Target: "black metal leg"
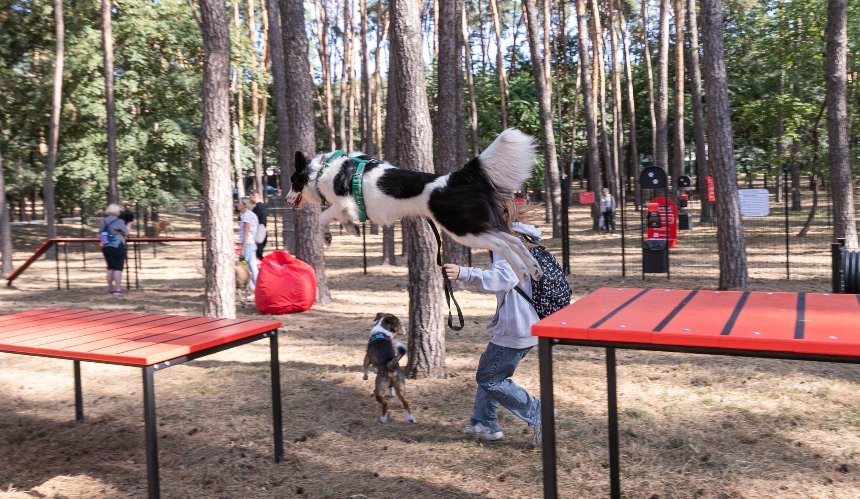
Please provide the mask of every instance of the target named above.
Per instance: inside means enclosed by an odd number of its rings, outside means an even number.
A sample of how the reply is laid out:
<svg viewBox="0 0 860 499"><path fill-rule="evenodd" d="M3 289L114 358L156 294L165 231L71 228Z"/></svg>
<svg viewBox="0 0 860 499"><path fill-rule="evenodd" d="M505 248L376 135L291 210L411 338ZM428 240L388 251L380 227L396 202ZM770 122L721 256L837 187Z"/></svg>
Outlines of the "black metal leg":
<svg viewBox="0 0 860 499"><path fill-rule="evenodd" d="M84 419L81 378L80 361L76 360L74 362L73 360L74 368L75 396L75 416L77 421L82 422Z"/></svg>
<svg viewBox="0 0 860 499"><path fill-rule="evenodd" d="M556 439L555 434L554 407L552 365L552 355L553 339L541 337L539 341L539 348L538 353L539 361L540 392L542 427L542 453L544 497L548 499L557 499Z"/></svg>
<svg viewBox="0 0 860 499"><path fill-rule="evenodd" d="M275 462L279 463L283 461L284 455L283 440L282 417L282 409L278 347L278 330L270 332L270 358L272 386L273 427L275 452L274 456Z"/></svg>
<svg viewBox="0 0 860 499"><path fill-rule="evenodd" d="M616 370L616 357L614 348L606 348L606 355L608 410L609 455L611 499L620 499L621 495L620 487L619 464L619 441L617 407Z"/></svg>
<svg viewBox="0 0 860 499"><path fill-rule="evenodd" d="M155 399L154 388L154 379L155 367L149 366L142 369L143 373L144 411L147 469L148 497L151 499L158 499L160 495L158 452Z"/></svg>

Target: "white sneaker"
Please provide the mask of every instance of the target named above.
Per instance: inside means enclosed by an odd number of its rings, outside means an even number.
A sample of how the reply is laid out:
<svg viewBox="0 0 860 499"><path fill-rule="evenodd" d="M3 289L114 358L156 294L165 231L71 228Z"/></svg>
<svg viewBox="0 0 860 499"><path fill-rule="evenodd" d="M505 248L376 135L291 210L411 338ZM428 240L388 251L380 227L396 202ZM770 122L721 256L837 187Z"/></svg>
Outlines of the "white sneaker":
<svg viewBox="0 0 860 499"><path fill-rule="evenodd" d="M501 440L504 436L501 431L496 431L494 432L480 423L478 423L472 426L467 426L463 431L464 434L471 435L484 440L491 441Z"/></svg>

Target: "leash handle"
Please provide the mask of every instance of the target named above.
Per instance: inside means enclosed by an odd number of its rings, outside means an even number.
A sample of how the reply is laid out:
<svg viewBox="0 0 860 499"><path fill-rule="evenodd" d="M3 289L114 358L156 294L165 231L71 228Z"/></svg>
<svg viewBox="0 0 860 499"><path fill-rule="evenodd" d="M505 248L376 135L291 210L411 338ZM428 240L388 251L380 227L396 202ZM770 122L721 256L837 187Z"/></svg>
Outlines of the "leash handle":
<svg viewBox="0 0 860 499"><path fill-rule="evenodd" d="M457 333L464 328L464 318L460 307L454 296L452 284L443 267L441 271L443 278L443 284L446 301L448 308L448 318L447 323L449 328ZM427 220L434 234L437 244L437 253L436 258L438 267L442 266L441 248L442 243L440 234L434 222L429 217ZM457 313L459 326L453 325L453 317L451 309L451 302L453 302Z"/></svg>

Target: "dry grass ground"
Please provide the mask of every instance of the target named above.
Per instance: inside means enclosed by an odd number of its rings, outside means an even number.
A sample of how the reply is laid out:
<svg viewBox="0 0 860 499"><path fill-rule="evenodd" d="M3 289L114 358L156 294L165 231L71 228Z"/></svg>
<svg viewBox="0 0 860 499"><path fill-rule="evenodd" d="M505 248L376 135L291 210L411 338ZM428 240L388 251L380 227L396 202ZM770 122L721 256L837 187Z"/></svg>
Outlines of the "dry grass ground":
<svg viewBox="0 0 860 499"><path fill-rule="evenodd" d="M254 343L161 372L156 377L163 497L249 498L542 497L540 452L529 449L527 425L503 411L504 440L486 445L463 438L474 394L474 370L487 339L483 329L494 310L494 297L464 290L456 291L468 321L461 334L447 332L447 379L407 381L407 391L418 424L408 425L399 411L388 425L379 425L371 381L361 381L361 364L369 326L379 310L407 316L406 268L379 266L380 236L368 236L370 268L365 276L361 267L361 240L336 233L327 255L328 276L334 302L303 314L282 316L281 351L286 451L285 463L273 464L269 396L268 343ZM860 373L857 366L678 354L620 351L618 360L622 479L625 498L860 498ZM66 361L0 353L0 498L43 498L146 497L140 372L136 369L83 363L86 422L74 421L72 365ZM105 294L102 263L91 247L85 269L77 249L70 254L71 290L56 290L55 263L42 259L10 288L0 288L0 314L51 306L191 314L201 313L202 282L199 244L177 244L144 249L140 288L121 298ZM608 496L604 354L596 348L556 348L560 496L573 499ZM571 279L577 297L602 286L714 287L694 276L643 279L634 265L623 279L617 269L617 240L574 229L572 245L576 267ZM757 289L827 291L826 270L806 279L756 281ZM514 378L533 393L539 391L537 357L533 352L525 360ZM15 227L17 258L33 247L42 228ZM199 233L191 217L173 219L178 235ZM78 235L77 226L63 226L68 235ZM486 263L486 256L476 253L476 263ZM239 315L255 316L247 307ZM829 260L814 263L829 269ZM555 252L558 241L548 241Z"/></svg>

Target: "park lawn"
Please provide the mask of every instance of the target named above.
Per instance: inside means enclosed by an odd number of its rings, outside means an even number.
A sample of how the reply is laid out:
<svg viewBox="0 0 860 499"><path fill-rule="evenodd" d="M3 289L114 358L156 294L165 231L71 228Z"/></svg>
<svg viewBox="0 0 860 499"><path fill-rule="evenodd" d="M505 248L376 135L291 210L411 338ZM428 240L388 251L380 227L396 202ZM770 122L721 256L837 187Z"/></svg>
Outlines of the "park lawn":
<svg viewBox="0 0 860 499"><path fill-rule="evenodd" d="M386 311L407 318L406 266L379 266L380 236L368 235L369 273L362 272L361 239L334 232L334 244L325 252L333 303L302 314L275 317L284 323L280 340L286 455L284 463L273 464L267 342L256 342L156 374L162 490L164 497L272 498L276 497L459 498L480 497L541 498L541 452L528 448L530 430L503 410L504 441L483 444L463 437L474 395L474 370L487 339L483 330L495 307L494 297L459 288L456 293L467 319L462 333L447 332L447 379L407 381L407 394L418 424L408 425L396 401L390 423L380 426L371 382L361 380L361 365L369 329L376 312ZM626 497L659 498L860 497L860 370L850 365L646 352L618 351L622 484ZM71 362L0 353L0 498L46 497L51 498L146 497L140 371L91 363L82 364L86 422L75 423ZM40 260L9 288L0 288L0 314L42 307L77 307L173 314L201 314L203 281L199 244L181 243L144 247L139 289L121 298L105 294L101 257L90 247L84 269L80 250L70 251L70 289L57 290L54 261ZM557 407L560 497L587 498L608 496L604 354L600 349L561 347L554 351ZM617 246L609 237L578 230L572 241L575 298L603 286L701 288L696 277L642 276L635 267L625 279L615 271ZM756 280L756 290L829 291L826 279L774 280ZM514 378L536 395L539 389L537 357L534 351L524 361ZM35 246L41 227L14 227L17 262ZM175 215L178 235L200 234L193 215ZM79 226L61 226L61 235L79 235ZM483 250L474 252L475 264L487 264ZM559 255L559 241L549 240L547 245ZM239 316L257 316L249 306ZM809 264L830 267L829 259Z"/></svg>

